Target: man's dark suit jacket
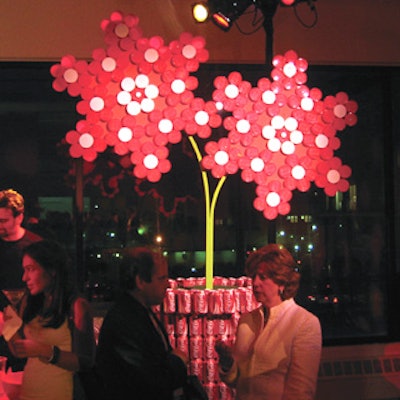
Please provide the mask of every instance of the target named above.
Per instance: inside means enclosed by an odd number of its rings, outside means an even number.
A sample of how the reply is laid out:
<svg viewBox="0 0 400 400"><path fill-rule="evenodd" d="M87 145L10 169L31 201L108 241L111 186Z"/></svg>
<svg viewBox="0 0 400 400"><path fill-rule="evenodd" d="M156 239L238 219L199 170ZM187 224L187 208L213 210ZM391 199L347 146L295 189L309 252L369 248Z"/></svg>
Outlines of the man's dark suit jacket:
<svg viewBox="0 0 400 400"><path fill-rule="evenodd" d="M103 388L105 398L112 399L168 400L172 398L173 390L184 385L186 378L186 366L179 357L171 354L171 346L167 350L161 336L154 326L147 309L135 299L126 293L118 300L107 313L100 331L96 360L96 370Z"/></svg>

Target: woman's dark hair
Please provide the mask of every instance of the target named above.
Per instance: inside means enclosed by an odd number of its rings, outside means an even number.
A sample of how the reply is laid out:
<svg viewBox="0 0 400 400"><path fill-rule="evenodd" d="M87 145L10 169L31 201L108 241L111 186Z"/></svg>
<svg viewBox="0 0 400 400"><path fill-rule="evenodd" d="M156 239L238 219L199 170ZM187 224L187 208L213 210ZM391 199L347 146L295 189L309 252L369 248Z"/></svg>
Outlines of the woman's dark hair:
<svg viewBox="0 0 400 400"><path fill-rule="evenodd" d="M51 277L51 285L49 292L51 301L49 305L44 306L44 294L32 295L28 294L23 312L23 318L24 322L28 322L37 316L41 317L43 326L46 327L58 328L63 323L70 312L71 303L74 292L69 275L69 259L68 254L64 247L58 242L50 240L43 240L28 245L23 251L23 256L28 255L38 263Z"/></svg>
<svg viewBox="0 0 400 400"><path fill-rule="evenodd" d="M134 289L136 286L136 277L140 277L144 282L151 282L155 265L166 262L165 258L158 252L146 247L136 247L138 248L129 249L125 255L122 263L121 264L121 274L122 280L121 284L122 288L130 290Z"/></svg>
<svg viewBox="0 0 400 400"><path fill-rule="evenodd" d="M250 254L246 261L245 268L246 276L254 277L257 272L261 272L264 274L277 284L284 287L283 293L281 295L282 300L286 300L295 296L298 290L300 282L300 275L298 267L293 257L288 250L282 246L275 244L268 244Z"/></svg>

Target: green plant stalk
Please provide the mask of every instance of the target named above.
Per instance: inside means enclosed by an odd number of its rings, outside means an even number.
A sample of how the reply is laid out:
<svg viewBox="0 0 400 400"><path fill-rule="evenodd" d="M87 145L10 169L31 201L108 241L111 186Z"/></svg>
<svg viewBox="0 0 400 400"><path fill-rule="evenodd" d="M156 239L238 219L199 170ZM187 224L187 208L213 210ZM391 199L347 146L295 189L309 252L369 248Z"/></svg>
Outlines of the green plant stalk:
<svg viewBox="0 0 400 400"><path fill-rule="evenodd" d="M220 178L211 199L210 194L210 187L207 172L201 168L201 164L202 156L197 144L193 136L189 136L188 138L194 151L200 167L205 199L206 236L206 242L205 246L206 260L205 264L206 278L206 289L213 289L213 275L214 249L215 209L220 192L226 180L226 175Z"/></svg>

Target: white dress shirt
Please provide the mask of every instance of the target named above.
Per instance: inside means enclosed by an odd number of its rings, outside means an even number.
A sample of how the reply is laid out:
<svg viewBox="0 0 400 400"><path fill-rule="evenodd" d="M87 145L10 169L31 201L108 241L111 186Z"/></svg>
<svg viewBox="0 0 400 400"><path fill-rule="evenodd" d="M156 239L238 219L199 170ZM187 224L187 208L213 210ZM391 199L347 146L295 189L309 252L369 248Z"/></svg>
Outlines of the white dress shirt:
<svg viewBox="0 0 400 400"><path fill-rule="evenodd" d="M224 374L221 370L221 379L228 383L236 383L236 399L241 400L312 400L315 394L322 344L321 326L317 317L302 307L296 304L292 298L270 309L270 314L267 322L264 327L264 314L261 307L241 316L237 331L234 352L235 362L230 371Z"/></svg>

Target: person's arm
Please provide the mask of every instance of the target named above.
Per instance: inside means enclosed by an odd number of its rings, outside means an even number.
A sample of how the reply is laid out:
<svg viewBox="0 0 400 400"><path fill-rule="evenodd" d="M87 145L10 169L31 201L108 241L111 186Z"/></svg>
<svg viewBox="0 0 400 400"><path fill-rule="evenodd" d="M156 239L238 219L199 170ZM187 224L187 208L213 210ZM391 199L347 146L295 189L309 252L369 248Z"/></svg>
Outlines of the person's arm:
<svg viewBox="0 0 400 400"><path fill-rule="evenodd" d="M230 386L234 386L236 382L238 374L238 370L237 365L233 357L233 351L231 346L226 344L222 341L217 341L215 345L215 349L219 357L219 371L220 379L225 383Z"/></svg>
<svg viewBox="0 0 400 400"><path fill-rule="evenodd" d="M295 327L297 332L294 339L292 347L291 362L288 372L283 400L295 400L299 399L306 400L310 400L314 399L319 369L322 343L321 327L319 321L316 317L313 316L305 320L302 324Z"/></svg>
<svg viewBox="0 0 400 400"><path fill-rule="evenodd" d="M78 362L78 370L83 371L90 369L94 364L96 347L94 331L92 310L89 302L85 299L81 297L78 297L73 304L73 317L70 326L72 333L72 345L73 353L77 356Z"/></svg>
<svg viewBox="0 0 400 400"><path fill-rule="evenodd" d="M36 340L13 338L12 343L12 348L13 352L16 356L21 358L30 357L38 357L42 362L54 364L61 368L72 371L76 371L88 368L93 365L95 352L95 347L92 317L89 304L84 298L78 298L75 302L73 306L72 336L72 351L67 351L61 350L57 347L35 341Z"/></svg>

